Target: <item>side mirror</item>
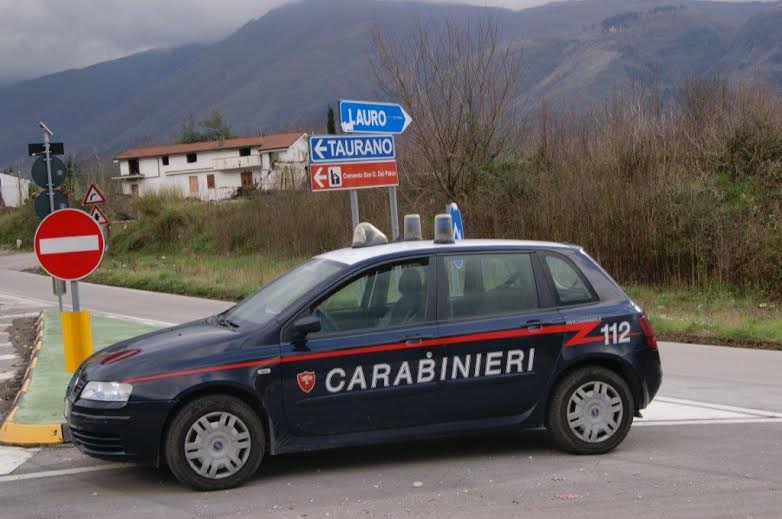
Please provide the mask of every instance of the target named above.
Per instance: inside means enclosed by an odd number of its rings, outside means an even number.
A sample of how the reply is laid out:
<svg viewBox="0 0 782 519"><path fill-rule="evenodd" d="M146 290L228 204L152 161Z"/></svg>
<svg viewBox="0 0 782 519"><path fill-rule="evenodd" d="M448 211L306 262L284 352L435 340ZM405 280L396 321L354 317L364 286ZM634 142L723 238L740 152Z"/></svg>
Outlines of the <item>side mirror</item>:
<svg viewBox="0 0 782 519"><path fill-rule="evenodd" d="M319 332L321 329L321 319L315 316L306 316L295 321L292 329L294 337L301 339L305 337L309 334Z"/></svg>

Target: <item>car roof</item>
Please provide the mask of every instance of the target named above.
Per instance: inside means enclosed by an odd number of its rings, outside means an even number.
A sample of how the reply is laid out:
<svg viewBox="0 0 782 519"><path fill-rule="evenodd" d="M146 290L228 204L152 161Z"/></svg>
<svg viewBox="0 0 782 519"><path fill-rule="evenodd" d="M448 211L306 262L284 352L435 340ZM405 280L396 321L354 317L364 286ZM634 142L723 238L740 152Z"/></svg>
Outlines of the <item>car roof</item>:
<svg viewBox="0 0 782 519"><path fill-rule="evenodd" d="M425 253L431 253L444 252L450 249L461 252L467 250L487 250L507 248L549 249L556 248L572 249L577 246L561 243L541 241L467 239L457 241L453 243L435 243L431 240L401 241L381 245L369 246L358 248L346 248L330 251L317 256L317 258L329 260L351 265L370 259L399 254L420 252Z"/></svg>

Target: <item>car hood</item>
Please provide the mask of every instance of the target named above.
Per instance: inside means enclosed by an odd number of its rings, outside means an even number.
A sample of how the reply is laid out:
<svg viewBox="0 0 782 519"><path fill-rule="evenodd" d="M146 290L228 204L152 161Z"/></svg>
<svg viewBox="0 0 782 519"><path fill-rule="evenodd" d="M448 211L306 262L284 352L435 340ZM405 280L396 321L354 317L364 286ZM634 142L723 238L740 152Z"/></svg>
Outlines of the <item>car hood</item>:
<svg viewBox="0 0 782 519"><path fill-rule="evenodd" d="M119 342L96 353L82 363L82 374L86 380L117 381L179 369L187 369L201 365L218 356L223 356L232 350L241 350L243 345L247 340L247 334L231 328L218 325L210 318L160 330Z"/></svg>

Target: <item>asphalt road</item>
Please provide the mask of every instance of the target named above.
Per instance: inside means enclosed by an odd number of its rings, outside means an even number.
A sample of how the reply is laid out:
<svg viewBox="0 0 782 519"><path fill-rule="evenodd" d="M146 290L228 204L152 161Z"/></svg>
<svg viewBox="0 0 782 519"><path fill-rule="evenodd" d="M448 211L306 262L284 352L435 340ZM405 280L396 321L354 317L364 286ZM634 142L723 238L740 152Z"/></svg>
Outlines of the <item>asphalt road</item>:
<svg viewBox="0 0 782 519"><path fill-rule="evenodd" d="M626 441L613 453L597 457L570 456L555 450L543 431L486 435L376 447L346 449L268 458L255 478L242 488L201 495L180 487L167 472L141 467L119 467L86 458L69 446L17 453L30 459L7 475L0 475L0 517L380 517L708 517L779 517L782 513L782 421L739 420L735 423L695 418L683 425L670 421L634 426ZM665 376L660 399L686 399L703 405L679 405L683 417L712 405L745 407L782 413L782 352L661 343ZM84 284L81 291L83 306L94 311L165 322L183 322L223 310L227 303ZM0 255L0 294L51 305L55 301L48 278L6 270Z"/></svg>

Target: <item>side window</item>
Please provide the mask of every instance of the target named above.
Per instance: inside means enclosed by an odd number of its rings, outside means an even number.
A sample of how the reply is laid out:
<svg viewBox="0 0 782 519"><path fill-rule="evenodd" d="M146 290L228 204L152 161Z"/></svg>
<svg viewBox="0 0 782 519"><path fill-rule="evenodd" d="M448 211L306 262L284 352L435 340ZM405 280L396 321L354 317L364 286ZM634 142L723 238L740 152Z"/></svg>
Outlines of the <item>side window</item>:
<svg viewBox="0 0 782 519"><path fill-rule="evenodd" d="M440 301L445 302L445 307L439 313L440 320L453 319L472 318L521 312L540 308L530 253L499 253L498 254L451 256L443 256L444 273L448 283L440 283L440 291L447 290L445 294L440 293Z"/></svg>
<svg viewBox="0 0 782 519"><path fill-rule="evenodd" d="M311 308L311 314L320 318L323 334L416 324L425 320L426 316L429 258L389 265L367 272L339 288Z"/></svg>
<svg viewBox="0 0 782 519"><path fill-rule="evenodd" d="M579 304L591 302L596 299L582 274L571 263L560 257L552 255L545 255L545 262L553 281L557 299L561 305L566 305Z"/></svg>

